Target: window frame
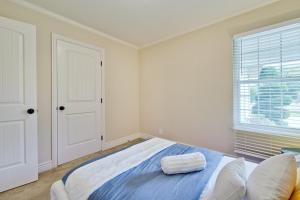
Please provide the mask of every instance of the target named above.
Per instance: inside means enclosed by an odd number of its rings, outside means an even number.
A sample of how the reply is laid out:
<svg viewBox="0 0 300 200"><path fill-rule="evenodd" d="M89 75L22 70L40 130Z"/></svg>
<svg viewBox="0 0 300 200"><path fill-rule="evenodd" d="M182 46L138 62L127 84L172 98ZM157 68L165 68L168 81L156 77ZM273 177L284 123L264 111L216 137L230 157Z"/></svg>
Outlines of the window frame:
<svg viewBox="0 0 300 200"><path fill-rule="evenodd" d="M244 37L254 34L267 31L285 26L291 25L296 23L300 23L300 18L290 20L262 27L249 31L241 33L235 34L232 39L232 43L233 45L232 49L233 69L233 130L238 131L251 132L264 134L279 135L296 137L300 137L300 128L287 128L272 126L240 123L240 108L239 110L240 104L240 81L238 79L240 72L240 68L236 66L236 58L234 52L234 44L235 40Z"/></svg>

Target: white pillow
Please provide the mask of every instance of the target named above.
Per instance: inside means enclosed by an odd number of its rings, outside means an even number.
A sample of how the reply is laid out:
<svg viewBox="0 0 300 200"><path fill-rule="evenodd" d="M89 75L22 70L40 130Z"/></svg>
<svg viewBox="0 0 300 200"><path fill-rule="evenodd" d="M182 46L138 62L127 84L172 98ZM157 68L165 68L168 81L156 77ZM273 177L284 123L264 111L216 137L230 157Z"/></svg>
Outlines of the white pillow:
<svg viewBox="0 0 300 200"><path fill-rule="evenodd" d="M213 193L212 200L241 200L244 198L246 191L246 171L245 162L244 158L239 158L233 161L232 161L224 166L218 175L215 185Z"/></svg>
<svg viewBox="0 0 300 200"><path fill-rule="evenodd" d="M202 153L198 152L194 152L194 153L170 156L163 157L161 160L161 167L164 173L169 175L173 174L186 173L198 171L203 170L206 166L206 159L204 155Z"/></svg>
<svg viewBox="0 0 300 200"><path fill-rule="evenodd" d="M254 170L250 175L247 184L247 196L248 200L288 200L292 193L296 183L297 171L297 167L294 155L281 154L270 158L260 163Z"/></svg>

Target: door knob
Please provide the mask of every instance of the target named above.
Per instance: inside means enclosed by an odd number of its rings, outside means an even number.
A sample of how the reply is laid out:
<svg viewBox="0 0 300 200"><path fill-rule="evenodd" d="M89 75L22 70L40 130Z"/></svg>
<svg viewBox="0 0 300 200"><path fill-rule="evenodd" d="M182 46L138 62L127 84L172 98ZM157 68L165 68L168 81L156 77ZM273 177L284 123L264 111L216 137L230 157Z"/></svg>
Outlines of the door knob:
<svg viewBox="0 0 300 200"><path fill-rule="evenodd" d="M64 109L65 111L65 107L63 106L59 106L59 110L63 111Z"/></svg>
<svg viewBox="0 0 300 200"><path fill-rule="evenodd" d="M27 113L29 114L33 114L35 112L33 108L29 108L28 110L27 108Z"/></svg>

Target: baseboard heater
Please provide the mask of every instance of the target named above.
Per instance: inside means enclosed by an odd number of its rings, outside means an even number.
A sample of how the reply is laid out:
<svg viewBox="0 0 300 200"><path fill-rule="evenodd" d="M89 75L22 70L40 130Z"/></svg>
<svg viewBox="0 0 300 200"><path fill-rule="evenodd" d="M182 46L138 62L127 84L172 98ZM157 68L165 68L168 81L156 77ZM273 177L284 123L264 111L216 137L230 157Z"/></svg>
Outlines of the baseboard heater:
<svg viewBox="0 0 300 200"><path fill-rule="evenodd" d="M247 132L236 132L235 135L235 141L234 152L238 154L254 157L255 158L266 159L270 157L281 153L281 148L286 147L300 147L300 137L295 137L269 134L253 133Z"/></svg>

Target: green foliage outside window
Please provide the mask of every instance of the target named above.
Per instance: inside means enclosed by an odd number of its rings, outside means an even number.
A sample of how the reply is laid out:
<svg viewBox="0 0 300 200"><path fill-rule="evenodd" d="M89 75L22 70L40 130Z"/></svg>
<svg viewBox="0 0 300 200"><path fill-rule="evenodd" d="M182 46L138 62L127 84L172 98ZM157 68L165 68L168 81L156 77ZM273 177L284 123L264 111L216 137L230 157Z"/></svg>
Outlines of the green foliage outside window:
<svg viewBox="0 0 300 200"><path fill-rule="evenodd" d="M257 114L262 115L266 118L270 120L280 126L285 125L284 119L288 118L290 114L289 110L285 109L285 105L286 106L290 105L293 101L297 99L297 97L299 90L295 83L291 82L284 82L272 81L264 82L264 80L270 80L280 78L280 71L274 67L265 67L260 70L259 78L260 82L257 88L250 90L251 96L251 102L255 104L252 107L252 114Z"/></svg>

